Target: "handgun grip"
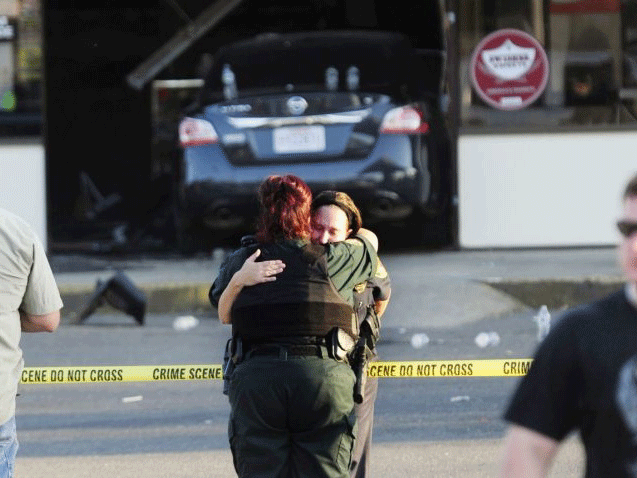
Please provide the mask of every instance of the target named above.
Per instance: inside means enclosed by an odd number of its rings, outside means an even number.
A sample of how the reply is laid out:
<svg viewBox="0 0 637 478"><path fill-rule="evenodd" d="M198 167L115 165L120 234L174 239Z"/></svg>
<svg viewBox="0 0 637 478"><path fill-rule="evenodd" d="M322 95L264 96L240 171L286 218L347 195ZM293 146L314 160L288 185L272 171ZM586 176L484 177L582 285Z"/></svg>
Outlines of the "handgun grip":
<svg viewBox="0 0 637 478"><path fill-rule="evenodd" d="M361 336L355 350L355 356L356 358L354 372L355 370L355 382L353 396L355 403L359 404L363 402L364 396L364 388L366 377L367 359L365 341Z"/></svg>

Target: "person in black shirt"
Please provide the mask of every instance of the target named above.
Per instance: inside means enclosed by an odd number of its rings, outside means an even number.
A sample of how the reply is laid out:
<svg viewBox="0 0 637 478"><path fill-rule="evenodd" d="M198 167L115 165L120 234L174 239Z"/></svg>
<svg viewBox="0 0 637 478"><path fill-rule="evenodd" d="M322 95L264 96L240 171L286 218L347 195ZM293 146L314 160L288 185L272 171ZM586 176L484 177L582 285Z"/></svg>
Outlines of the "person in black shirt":
<svg viewBox="0 0 637 478"><path fill-rule="evenodd" d="M637 392L635 367L637 354L637 174L629 182L623 194L623 213L618 225L622 238L619 248L619 258L626 280L625 288L591 304L576 308L566 313L540 345L528 373L521 381L504 416L510 425L504 444L504 458L501 469L501 478L527 478L546 477L561 442L572 431L579 431L586 455L586 478L637 478Z"/></svg>

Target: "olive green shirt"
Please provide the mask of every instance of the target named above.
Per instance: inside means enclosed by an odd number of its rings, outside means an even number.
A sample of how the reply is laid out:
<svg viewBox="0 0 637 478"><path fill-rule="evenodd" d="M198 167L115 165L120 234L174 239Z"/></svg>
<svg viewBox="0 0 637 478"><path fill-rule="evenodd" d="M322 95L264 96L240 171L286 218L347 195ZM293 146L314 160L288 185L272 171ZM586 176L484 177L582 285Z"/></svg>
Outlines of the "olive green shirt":
<svg viewBox="0 0 637 478"><path fill-rule="evenodd" d="M21 335L20 311L33 315L44 315L59 310L63 304L42 244L32 230L22 219L7 211L0 209L0 424L6 423L15 413L15 399L23 365L22 351L19 346Z"/></svg>

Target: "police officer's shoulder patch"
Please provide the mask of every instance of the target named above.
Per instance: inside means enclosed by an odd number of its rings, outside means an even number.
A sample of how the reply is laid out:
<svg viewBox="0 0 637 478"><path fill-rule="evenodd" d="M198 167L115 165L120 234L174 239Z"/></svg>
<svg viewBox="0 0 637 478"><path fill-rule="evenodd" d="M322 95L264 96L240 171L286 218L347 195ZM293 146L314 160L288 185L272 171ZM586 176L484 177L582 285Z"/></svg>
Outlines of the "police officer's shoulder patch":
<svg viewBox="0 0 637 478"><path fill-rule="evenodd" d="M364 291L366 287L366 283L360 283L355 286L354 289L355 292L360 294Z"/></svg>
<svg viewBox="0 0 637 478"><path fill-rule="evenodd" d="M380 278L386 278L388 275L388 273L381 261L378 258L377 264L377 268L376 272L375 277Z"/></svg>

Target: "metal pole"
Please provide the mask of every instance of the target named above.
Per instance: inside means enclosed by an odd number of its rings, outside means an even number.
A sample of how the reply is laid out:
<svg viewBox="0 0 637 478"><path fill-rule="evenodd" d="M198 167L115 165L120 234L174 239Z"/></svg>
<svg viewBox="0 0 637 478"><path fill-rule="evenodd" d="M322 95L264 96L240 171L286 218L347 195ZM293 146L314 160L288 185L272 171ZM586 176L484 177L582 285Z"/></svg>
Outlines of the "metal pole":
<svg viewBox="0 0 637 478"><path fill-rule="evenodd" d="M127 82L135 89L140 90L162 70L198 39L204 35L216 24L238 5L243 0L217 0L207 8L192 22L181 30L170 40L154 53L127 76Z"/></svg>
<svg viewBox="0 0 637 478"><path fill-rule="evenodd" d="M458 27L459 11L459 0L448 0L444 19L446 35L447 59L447 75L449 100L448 119L450 142L450 156L449 160L451 191L451 230L452 244L458 248L459 234L458 214L459 210L458 197L458 157L458 144L460 120L460 94L459 71L459 31Z"/></svg>

